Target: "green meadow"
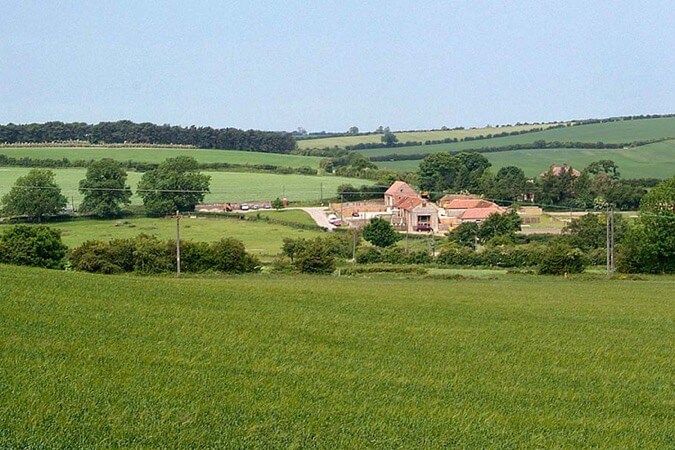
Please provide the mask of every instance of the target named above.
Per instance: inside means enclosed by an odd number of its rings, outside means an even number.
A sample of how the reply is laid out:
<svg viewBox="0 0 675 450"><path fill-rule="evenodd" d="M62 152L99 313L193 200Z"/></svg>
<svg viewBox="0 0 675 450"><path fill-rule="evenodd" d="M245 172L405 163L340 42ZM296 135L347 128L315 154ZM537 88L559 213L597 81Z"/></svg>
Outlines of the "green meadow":
<svg viewBox="0 0 675 450"><path fill-rule="evenodd" d="M294 223L310 226L316 225L308 214L300 210L286 210L284 211L261 211L260 216L278 221L278 223L268 223L264 221L244 221L234 218L201 217L197 218L184 217L180 223L181 239L197 241L213 241L231 237L241 240L250 252L260 257L269 258L280 253L283 238L313 238L323 234L321 230L299 229L285 224ZM108 241L112 239L132 238L142 233L156 236L163 240L176 239L176 223L174 219L133 217L119 220L97 220L89 219L47 223L53 228L61 230L62 239L65 244L72 248L88 240L97 240ZM5 226L0 226L1 233Z"/></svg>
<svg viewBox="0 0 675 450"><path fill-rule="evenodd" d="M566 142L586 142L625 143L644 140L667 138L675 138L675 117L670 118L646 119L584 125L553 129L513 136L477 140L446 144L441 144L394 148L384 148L368 150L358 150L365 155L370 156L388 155L393 153L404 154L417 154L476 149L483 147L497 147L516 144L532 143L538 140Z"/></svg>
<svg viewBox="0 0 675 450"><path fill-rule="evenodd" d="M518 150L502 152L482 153L491 163L493 172L504 166L517 166L523 169L527 176L535 176L547 170L552 163L560 164L566 163L575 168L582 169L591 162L606 159L613 160L618 166L623 178L638 178L643 177L666 178L675 174L675 140L669 140L634 148L624 149L550 149ZM378 167L399 171L416 171L421 160L410 160L408 161L393 161L377 162Z"/></svg>
<svg viewBox="0 0 675 450"><path fill-rule="evenodd" d="M465 137L469 137L506 132L529 130L533 128L545 128L556 125L553 122L552 124L530 125L526 125L495 127L490 126L478 128L472 128L457 130L410 131L400 132L395 132L399 142L416 141L423 142L429 140L441 140L449 138L455 138L460 139ZM302 149L332 147L336 146L341 147L363 143L380 143L382 134L371 134L367 135L348 136L308 139L298 140L298 147Z"/></svg>
<svg viewBox="0 0 675 450"><path fill-rule="evenodd" d="M593 280L538 277L507 277L499 279L444 280L256 275L178 279L171 277L107 276L0 266L0 448L571 448L671 448L675 439L675 360L674 279L658 278L648 281Z"/></svg>
<svg viewBox="0 0 675 450"><path fill-rule="evenodd" d="M193 149L161 148L110 147L0 147L0 153L10 157L19 158L27 157L35 159L60 159L67 158L72 161L79 160L96 160L104 158L111 158L118 161L130 161L154 163L159 163L168 158L174 158L178 156L190 156L202 163L227 163L241 165L272 165L295 168L305 166L318 168L321 158L307 156L227 150Z"/></svg>
<svg viewBox="0 0 675 450"><path fill-rule="evenodd" d="M335 197L339 184L350 183L357 186L374 184L372 181L340 177L328 176L285 175L262 173L234 172L202 172L211 176L211 193L206 195L205 202L218 202L269 201L279 197L285 197L292 201L317 201L323 198ZM82 195L78 192L79 181L85 177L86 169L52 169L56 175L56 182L60 185L63 194L67 196L69 200L73 197L77 206L82 199ZM16 167L0 167L0 197L9 191L17 178L26 174L31 169ZM128 175L128 183L134 190L143 173L130 171ZM131 201L135 204L142 204L141 199L135 194Z"/></svg>

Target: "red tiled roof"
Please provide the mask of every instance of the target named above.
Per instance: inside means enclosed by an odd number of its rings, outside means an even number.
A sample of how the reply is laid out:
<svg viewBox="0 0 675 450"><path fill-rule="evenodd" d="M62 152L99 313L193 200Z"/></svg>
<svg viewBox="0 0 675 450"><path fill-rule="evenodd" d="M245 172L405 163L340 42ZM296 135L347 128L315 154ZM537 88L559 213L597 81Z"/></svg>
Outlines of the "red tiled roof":
<svg viewBox="0 0 675 450"><path fill-rule="evenodd" d="M459 217L462 220L480 220L488 218L492 214L497 213L501 214L505 211L501 208L495 205L495 207L485 208L474 208L468 209L462 213Z"/></svg>
<svg viewBox="0 0 675 450"><path fill-rule="evenodd" d="M447 209L454 209L487 208L493 208L498 206L495 203L481 199L454 199L448 203L445 207Z"/></svg>
<svg viewBox="0 0 675 450"><path fill-rule="evenodd" d="M416 207L425 202L421 197L400 197L395 201L394 206L395 207L408 210Z"/></svg>
<svg viewBox="0 0 675 450"><path fill-rule="evenodd" d="M398 196L405 196L418 197L419 195L415 190L406 183L402 181L396 181L391 185L385 193L385 195Z"/></svg>

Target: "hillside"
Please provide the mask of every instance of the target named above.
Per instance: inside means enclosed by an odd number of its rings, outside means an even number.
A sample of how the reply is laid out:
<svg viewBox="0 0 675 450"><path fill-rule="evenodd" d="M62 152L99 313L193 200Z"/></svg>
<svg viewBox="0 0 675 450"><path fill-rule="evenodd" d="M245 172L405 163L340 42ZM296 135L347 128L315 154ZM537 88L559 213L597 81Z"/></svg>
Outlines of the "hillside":
<svg viewBox="0 0 675 450"><path fill-rule="evenodd" d="M50 159L60 159L67 158L72 161L81 160L97 160L103 158L110 158L123 162L128 161L152 163L159 163L168 158L174 158L178 156L191 156L200 163L226 163L240 165L272 165L295 168L305 166L318 168L321 158L309 156L230 150L194 149L122 147L0 147L0 154L15 158Z"/></svg>
<svg viewBox="0 0 675 450"><path fill-rule="evenodd" d="M546 124L518 125L508 126L459 129L424 131L399 131L395 132L399 142L414 141L423 142L429 140L441 140L449 138L454 138L461 139L467 137L475 137L481 135L493 134L498 133L530 130L534 128L548 128L559 124L557 123L548 123ZM332 147L344 147L348 145L355 145L361 143L380 143L382 134L367 134L365 135L331 137L303 139L298 139L298 147L302 149Z"/></svg>
<svg viewBox="0 0 675 450"><path fill-rule="evenodd" d="M0 266L0 418L0 448L78 448L117 447L160 448L268 448L291 447L336 448L432 448L451 447L484 448L505 442L515 447L568 448L667 448L672 443L673 361L673 281L589 281L523 277L506 280L409 280L255 275L189 279L107 276Z"/></svg>
<svg viewBox="0 0 675 450"><path fill-rule="evenodd" d="M666 178L675 174L675 140L670 140L628 149L545 149L521 150L487 153L482 153L492 164L491 170L496 171L503 166L517 166L522 168L527 176L533 177L547 170L552 163L560 164L566 163L576 168L581 169L594 161L605 159L613 160L618 166L623 178ZM422 160L404 160L402 161L391 161L377 162L378 167L399 171L415 171Z"/></svg>

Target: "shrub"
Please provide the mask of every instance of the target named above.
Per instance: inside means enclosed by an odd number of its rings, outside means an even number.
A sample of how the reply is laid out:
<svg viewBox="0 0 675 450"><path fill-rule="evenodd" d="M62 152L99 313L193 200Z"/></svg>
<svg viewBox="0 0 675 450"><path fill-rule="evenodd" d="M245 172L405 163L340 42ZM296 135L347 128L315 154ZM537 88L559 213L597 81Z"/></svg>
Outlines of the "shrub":
<svg viewBox="0 0 675 450"><path fill-rule="evenodd" d="M383 247L390 247L403 237L400 234L396 232L389 222L380 218L375 218L364 227L363 234L364 239L376 246Z"/></svg>
<svg viewBox="0 0 675 450"><path fill-rule="evenodd" d="M141 234L134 239L133 262L134 260L133 270L137 272L146 274L167 272L172 270L172 261L168 252L166 243L162 242L154 236L150 236L145 234Z"/></svg>
<svg viewBox="0 0 675 450"><path fill-rule="evenodd" d="M44 226L17 225L4 231L0 238L0 262L9 264L50 268L63 268L67 247L62 243L60 231Z"/></svg>
<svg viewBox="0 0 675 450"><path fill-rule="evenodd" d="M539 274L554 274L559 275L569 273L581 273L584 269L584 255L581 250L562 243L559 243L552 246L543 254L539 270Z"/></svg>
<svg viewBox="0 0 675 450"><path fill-rule="evenodd" d="M259 270L260 263L258 259L250 254L246 253L244 245L241 241L233 238L224 238L219 241L212 243L210 247L211 257L210 255L211 266L214 270L224 272L231 272L240 273L251 272Z"/></svg>
<svg viewBox="0 0 675 450"><path fill-rule="evenodd" d="M335 269L335 258L327 252L325 247L321 242L314 240L316 241L310 241L308 244L295 258L294 264L302 273L332 273Z"/></svg>
<svg viewBox="0 0 675 450"><path fill-rule="evenodd" d="M71 266L74 270L78 270L95 273L109 274L125 272L117 263L111 251L111 244L96 240L90 240L85 242L70 252L69 258Z"/></svg>
<svg viewBox="0 0 675 450"><path fill-rule="evenodd" d="M406 262L410 264L429 264L433 262L433 258L427 251L423 250L418 250L410 253L406 256Z"/></svg>
<svg viewBox="0 0 675 450"><path fill-rule="evenodd" d="M358 250L356 256L356 262L360 264L366 264L379 263L383 262L382 253L378 248L369 246Z"/></svg>
<svg viewBox="0 0 675 450"><path fill-rule="evenodd" d="M382 250L382 262L386 263L395 264L403 264L407 263L407 255L403 248L392 246Z"/></svg>

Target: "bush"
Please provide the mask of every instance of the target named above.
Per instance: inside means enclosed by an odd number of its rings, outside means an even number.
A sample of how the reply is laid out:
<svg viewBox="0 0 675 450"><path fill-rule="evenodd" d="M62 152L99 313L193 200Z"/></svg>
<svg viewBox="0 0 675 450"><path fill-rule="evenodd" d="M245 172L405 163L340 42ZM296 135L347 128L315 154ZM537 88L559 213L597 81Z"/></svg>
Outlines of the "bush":
<svg viewBox="0 0 675 450"><path fill-rule="evenodd" d="M539 274L551 274L560 275L570 273L581 273L584 269L584 255L581 250L562 243L559 243L552 246L543 254L539 270Z"/></svg>
<svg viewBox="0 0 675 450"><path fill-rule="evenodd" d="M62 243L60 231L44 226L17 225L6 230L0 237L0 263L58 269L63 268L67 247Z"/></svg>
<svg viewBox="0 0 675 450"><path fill-rule="evenodd" d="M159 240L158 237L141 234L134 239L133 262L134 260L133 271L146 274L167 272L172 270L173 266L173 262L167 249L167 244Z"/></svg>
<svg viewBox="0 0 675 450"><path fill-rule="evenodd" d="M111 250L112 248L110 244L96 240L88 240L79 246L71 251L69 256L71 267L75 270L97 273L108 274L119 273L125 271L116 262Z"/></svg>
<svg viewBox="0 0 675 450"><path fill-rule="evenodd" d="M217 271L240 273L251 272L259 270L260 262L256 257L246 253L244 245L241 241L233 238L224 238L219 241L212 243L210 247L210 254L211 268Z"/></svg>
<svg viewBox="0 0 675 450"><path fill-rule="evenodd" d="M383 262L382 253L378 248L374 247L366 247L358 250L356 256L356 262L360 264L366 264L379 263Z"/></svg>
<svg viewBox="0 0 675 450"><path fill-rule="evenodd" d="M310 241L306 247L296 255L294 263L299 270L304 273L332 273L335 269L335 258L327 252L325 246L319 241Z"/></svg>
<svg viewBox="0 0 675 450"><path fill-rule="evenodd" d="M433 258L427 251L423 250L418 250L410 253L406 256L406 262L410 264L429 264L433 262Z"/></svg>

